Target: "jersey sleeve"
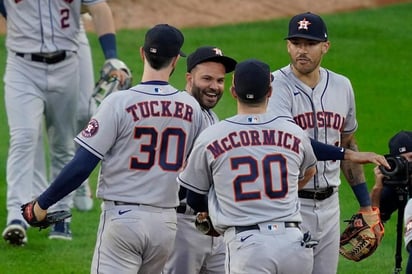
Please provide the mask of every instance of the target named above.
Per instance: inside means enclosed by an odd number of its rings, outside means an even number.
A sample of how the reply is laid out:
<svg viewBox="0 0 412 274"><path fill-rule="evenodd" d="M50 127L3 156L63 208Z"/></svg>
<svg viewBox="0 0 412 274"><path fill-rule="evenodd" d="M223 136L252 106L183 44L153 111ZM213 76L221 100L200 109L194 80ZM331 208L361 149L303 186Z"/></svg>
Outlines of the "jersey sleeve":
<svg viewBox="0 0 412 274"><path fill-rule="evenodd" d="M274 73L274 78L272 82L272 95L269 100L268 110L275 114L277 116L282 116L293 117L292 112L292 106L293 98L291 98L291 86L281 78L285 77L281 75L279 71Z"/></svg>
<svg viewBox="0 0 412 274"><path fill-rule="evenodd" d="M347 79L347 83L348 87L347 86L348 94L348 102L349 106L348 107L348 111L343 131L343 133L352 133L356 131L358 125L356 117L356 106L354 93L353 88L349 79Z"/></svg>
<svg viewBox="0 0 412 274"><path fill-rule="evenodd" d="M212 180L211 168L209 167L205 145L201 140L203 133L202 133L195 142L193 149L188 157L187 164L185 168L178 176L177 180L179 184L188 189L194 192L201 194L207 194L209 190Z"/></svg>
<svg viewBox="0 0 412 274"><path fill-rule="evenodd" d="M107 100L104 100L98 109L96 113L91 119L85 129L80 132L75 139L78 144L93 154L98 158L103 159L103 157L106 153L113 145L116 141L118 129L118 124L117 113L115 109L110 103L112 100L108 96Z"/></svg>

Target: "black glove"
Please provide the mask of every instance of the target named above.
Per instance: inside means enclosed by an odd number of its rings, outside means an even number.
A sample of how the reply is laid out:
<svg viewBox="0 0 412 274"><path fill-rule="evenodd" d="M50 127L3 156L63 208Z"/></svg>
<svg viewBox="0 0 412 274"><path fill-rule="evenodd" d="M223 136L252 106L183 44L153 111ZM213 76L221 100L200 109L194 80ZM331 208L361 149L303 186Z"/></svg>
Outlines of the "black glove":
<svg viewBox="0 0 412 274"><path fill-rule="evenodd" d="M38 220L34 212L34 205L38 201L34 200L32 201L27 203L21 206L22 215L29 225L33 227L38 227L41 229L40 230L48 227L53 224L57 223L64 220L65 219L70 217L73 215L68 211L57 211L49 213L47 213L45 218L42 220Z"/></svg>

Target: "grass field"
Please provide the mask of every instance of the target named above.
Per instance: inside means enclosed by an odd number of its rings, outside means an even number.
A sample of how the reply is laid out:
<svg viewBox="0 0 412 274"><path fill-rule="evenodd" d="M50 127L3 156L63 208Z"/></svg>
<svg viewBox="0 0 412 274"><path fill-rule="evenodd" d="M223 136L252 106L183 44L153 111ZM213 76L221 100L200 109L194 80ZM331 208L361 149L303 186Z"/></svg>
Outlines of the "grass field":
<svg viewBox="0 0 412 274"><path fill-rule="evenodd" d="M324 59L323 66L347 76L351 79L355 92L357 103L357 116L360 125L356 136L361 150L373 151L383 154L387 153L387 140L401 129L412 129L412 91L411 87L412 75L411 54L412 36L412 25L409 20L412 10L412 2L383 8L323 16L328 25L329 35L332 44L329 52ZM28 232L29 244L22 248L11 247L0 240L0 273L88 273L93 251L100 208L97 199L91 212L81 213L74 210L72 224L73 242L51 241L47 239L48 230L40 231L31 228ZM226 54L240 61L251 57L264 60L270 64L273 70L288 64L284 38L286 34L288 18L278 20L236 25L228 25L210 28L199 28L183 29L186 38L183 50L187 53L202 45L216 45L223 49ZM359 263L347 261L341 257L338 273L345 274L393 273L395 263L396 213L386 225L386 234L380 247L373 256ZM132 69L135 83L139 82L141 73L141 62L137 51L142 42L145 30L125 30L118 32L118 48L120 56ZM5 110L1 106L0 113L0 180L0 221L2 231L6 223L6 164L8 144L8 131ZM358 208L350 189L344 180L340 191L341 203L341 227L344 227L343 219L348 219ZM221 118L225 118L235 113L235 103L226 92L216 111ZM185 60L182 60L171 79L172 85L184 89ZM89 34L93 50L95 67L99 68L104 61L94 33ZM369 189L373 184L373 165L366 165L365 170L368 180ZM4 68L6 52L4 48L0 57L0 74L4 75ZM1 94L0 105L4 106L3 85L0 85ZM96 172L94 172L91 181L94 190L96 185ZM4 44L4 36L0 36L0 44ZM403 267L407 258L403 251ZM230 85L230 77L226 84L226 91Z"/></svg>

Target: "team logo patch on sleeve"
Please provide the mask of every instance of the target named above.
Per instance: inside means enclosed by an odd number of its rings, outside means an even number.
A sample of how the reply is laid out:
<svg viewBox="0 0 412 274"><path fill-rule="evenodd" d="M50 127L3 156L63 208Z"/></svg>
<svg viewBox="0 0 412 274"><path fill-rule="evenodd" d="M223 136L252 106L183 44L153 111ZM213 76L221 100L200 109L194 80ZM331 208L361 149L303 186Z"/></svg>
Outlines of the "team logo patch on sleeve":
<svg viewBox="0 0 412 274"><path fill-rule="evenodd" d="M86 137L87 138L94 136L98 131L99 125L97 120L93 119L91 120L90 120L87 126L82 132L82 136Z"/></svg>

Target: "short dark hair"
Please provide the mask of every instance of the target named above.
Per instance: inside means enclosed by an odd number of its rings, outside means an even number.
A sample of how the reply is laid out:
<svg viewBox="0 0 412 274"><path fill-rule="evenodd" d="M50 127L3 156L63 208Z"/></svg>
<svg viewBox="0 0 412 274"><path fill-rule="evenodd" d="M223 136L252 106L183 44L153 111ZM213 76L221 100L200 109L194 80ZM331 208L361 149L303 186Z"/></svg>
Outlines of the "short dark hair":
<svg viewBox="0 0 412 274"><path fill-rule="evenodd" d="M145 57L147 61L153 69L158 70L164 69L165 68L170 65L174 57L167 57L149 54L148 54L145 52L144 51Z"/></svg>

